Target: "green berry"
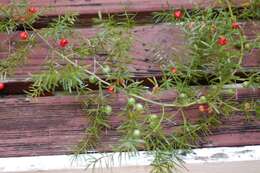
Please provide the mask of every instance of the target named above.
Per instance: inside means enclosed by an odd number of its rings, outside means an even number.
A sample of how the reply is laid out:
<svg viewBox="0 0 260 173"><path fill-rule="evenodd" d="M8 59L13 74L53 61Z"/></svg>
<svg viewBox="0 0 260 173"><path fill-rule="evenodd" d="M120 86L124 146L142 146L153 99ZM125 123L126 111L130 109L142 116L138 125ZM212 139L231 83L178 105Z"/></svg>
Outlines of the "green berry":
<svg viewBox="0 0 260 173"><path fill-rule="evenodd" d="M109 66L108 65L104 65L106 66L103 66L102 71L107 74L108 72L109 74L111 70Z"/></svg>
<svg viewBox="0 0 260 173"><path fill-rule="evenodd" d="M187 95L183 93L182 93L178 96L181 98L185 98Z"/></svg>
<svg viewBox="0 0 260 173"><path fill-rule="evenodd" d="M159 117L155 114L152 114L148 116L151 118L149 119L154 120L158 118Z"/></svg>
<svg viewBox="0 0 260 173"><path fill-rule="evenodd" d="M247 102L244 104L244 107L246 111L250 111L251 108L251 104Z"/></svg>
<svg viewBox="0 0 260 173"><path fill-rule="evenodd" d="M139 112L143 111L144 108L142 104L138 103L135 105L135 107L136 111L140 111Z"/></svg>
<svg viewBox="0 0 260 173"><path fill-rule="evenodd" d="M141 133L139 129L135 129L133 132L133 136L136 137L140 137Z"/></svg>
<svg viewBox="0 0 260 173"><path fill-rule="evenodd" d="M97 81L95 76L93 75L89 77L89 82L93 84L97 82L95 81Z"/></svg>
<svg viewBox="0 0 260 173"><path fill-rule="evenodd" d="M242 85L245 87L249 87L250 83L251 82L246 81L245 82L244 81Z"/></svg>
<svg viewBox="0 0 260 173"><path fill-rule="evenodd" d="M108 115L110 115L112 112L112 107L108 105L104 107L104 112Z"/></svg>
<svg viewBox="0 0 260 173"><path fill-rule="evenodd" d="M181 93L179 97L182 98L187 97L187 95L183 93Z"/></svg>
<svg viewBox="0 0 260 173"><path fill-rule="evenodd" d="M207 98L205 96L201 96L199 100L199 103L202 104L207 102Z"/></svg>
<svg viewBox="0 0 260 173"><path fill-rule="evenodd" d="M135 103L136 102L134 98L129 98L128 101L128 105L133 106Z"/></svg>
<svg viewBox="0 0 260 173"><path fill-rule="evenodd" d="M228 94L235 94L236 92L236 90L231 88L230 89L226 89L224 92Z"/></svg>
<svg viewBox="0 0 260 173"><path fill-rule="evenodd" d="M252 46L248 43L245 44L245 49L249 50L251 47Z"/></svg>
<svg viewBox="0 0 260 173"><path fill-rule="evenodd" d="M158 117L156 114L152 114L150 115L149 116L149 120L152 121L156 120Z"/></svg>
<svg viewBox="0 0 260 173"><path fill-rule="evenodd" d="M215 85L214 85L211 87L213 90L217 90L219 88Z"/></svg>

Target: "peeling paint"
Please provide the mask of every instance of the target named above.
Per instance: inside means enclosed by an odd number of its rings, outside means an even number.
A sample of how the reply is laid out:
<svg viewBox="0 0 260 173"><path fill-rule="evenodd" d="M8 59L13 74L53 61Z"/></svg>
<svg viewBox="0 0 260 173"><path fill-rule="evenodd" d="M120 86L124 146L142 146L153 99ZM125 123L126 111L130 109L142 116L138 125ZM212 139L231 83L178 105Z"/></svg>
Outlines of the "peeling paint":
<svg viewBox="0 0 260 173"><path fill-rule="evenodd" d="M71 161L76 158L72 155L43 156L31 157L22 157L0 158L0 173L14 172L47 171L51 171L56 172L56 170L84 170L86 167L86 159L95 157L98 158L103 155L97 153L89 154L80 155L79 159L75 161ZM246 146L244 147L229 147L209 148L195 149L190 153L183 155L182 159L188 164L204 164L213 163L211 164L242 162L248 161L260 163L260 146ZM140 166L144 167L150 165L153 158L146 153L141 151L135 156L129 158L126 153L121 154L121 158L125 158L125 159L120 160L119 153L106 153L109 154L113 154L113 159L114 159L112 167L116 168L123 167L127 167ZM108 163L108 159L103 159L99 164L94 167L99 168L106 168L106 164Z"/></svg>
<svg viewBox="0 0 260 173"><path fill-rule="evenodd" d="M236 153L241 154L252 152L253 152L253 150L242 150L244 151L239 151Z"/></svg>
<svg viewBox="0 0 260 173"><path fill-rule="evenodd" d="M217 154L213 154L211 157L211 158L218 159L229 158L229 156L227 154L223 153L215 153Z"/></svg>
<svg viewBox="0 0 260 173"><path fill-rule="evenodd" d="M209 157L200 157L198 156L197 158L197 156L193 159L198 160L200 160L205 161L209 159Z"/></svg>

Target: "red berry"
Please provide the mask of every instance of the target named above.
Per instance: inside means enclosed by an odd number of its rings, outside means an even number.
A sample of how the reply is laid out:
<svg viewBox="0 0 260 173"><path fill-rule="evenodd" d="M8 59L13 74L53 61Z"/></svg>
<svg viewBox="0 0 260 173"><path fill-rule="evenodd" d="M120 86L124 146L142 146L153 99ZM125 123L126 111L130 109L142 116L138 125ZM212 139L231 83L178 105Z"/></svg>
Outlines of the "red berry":
<svg viewBox="0 0 260 173"><path fill-rule="evenodd" d="M182 10L176 10L173 15L175 15L173 16L177 19L181 19L183 15L181 11Z"/></svg>
<svg viewBox="0 0 260 173"><path fill-rule="evenodd" d="M35 7L30 7L28 10L29 13L34 14L38 12L38 9Z"/></svg>
<svg viewBox="0 0 260 173"><path fill-rule="evenodd" d="M232 24L232 28L235 29L240 29L240 25L236 22L233 22Z"/></svg>
<svg viewBox="0 0 260 173"><path fill-rule="evenodd" d="M21 32L20 35L20 39L23 40L27 40L29 36L30 35L26 32Z"/></svg>
<svg viewBox="0 0 260 173"><path fill-rule="evenodd" d="M64 39L61 39L59 43L62 48L63 46L63 48L67 46L69 43L69 41L68 40L63 38Z"/></svg>
<svg viewBox="0 0 260 173"><path fill-rule="evenodd" d="M173 74L176 74L177 70L177 68L173 67L172 66L171 71Z"/></svg>
<svg viewBox="0 0 260 173"><path fill-rule="evenodd" d="M223 46L227 44L228 42L227 38L223 36L218 39L218 44L221 46Z"/></svg>
<svg viewBox="0 0 260 173"><path fill-rule="evenodd" d="M200 113L201 112L205 112L206 110L205 106L204 105L200 105L199 108Z"/></svg>
<svg viewBox="0 0 260 173"><path fill-rule="evenodd" d="M5 88L5 84L0 82L0 91L4 89Z"/></svg>
<svg viewBox="0 0 260 173"><path fill-rule="evenodd" d="M111 94L114 92L114 86L110 86L107 88L107 92Z"/></svg>

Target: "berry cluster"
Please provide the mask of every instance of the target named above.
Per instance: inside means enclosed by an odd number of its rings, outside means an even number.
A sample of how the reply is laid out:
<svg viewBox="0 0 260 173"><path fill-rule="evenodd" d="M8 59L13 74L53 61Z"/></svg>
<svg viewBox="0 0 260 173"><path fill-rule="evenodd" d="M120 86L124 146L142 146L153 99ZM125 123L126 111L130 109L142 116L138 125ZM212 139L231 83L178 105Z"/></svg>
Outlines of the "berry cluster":
<svg viewBox="0 0 260 173"><path fill-rule="evenodd" d="M221 36L218 40L218 44L221 46L224 46L228 44L228 40L225 36ZM235 29L240 29L240 25L236 22L233 22L232 24L232 28Z"/></svg>
<svg viewBox="0 0 260 173"><path fill-rule="evenodd" d="M39 8L33 7L29 7L27 11L28 15L25 17L20 17L20 21L21 19L24 23L25 22L31 17L29 16L35 15L37 14L39 10L37 9ZM30 36L28 32L27 31L23 31L21 32L20 32L19 36L21 41L28 41L28 40ZM61 38L59 42L60 47L65 48L67 45L68 47L69 41L65 38Z"/></svg>
<svg viewBox="0 0 260 173"><path fill-rule="evenodd" d="M59 85L66 93L84 95L84 110L89 118L89 123L83 143L78 152L79 154L95 147L105 130L111 127L110 116L122 115L123 120L117 130L122 136L115 148L119 151L136 151L141 148L150 151L155 151L155 166L159 167L156 172L160 172L166 167L171 169L174 157L165 157L165 153L171 153L176 149L188 149L200 139L200 134L206 134L220 117L240 109L233 100L233 95L228 99L223 99L223 94L226 90L226 84L234 83L235 80L244 81L243 85L249 87L254 78L241 79L235 74L240 69L240 65L245 54L243 46L248 47L245 43L249 44L244 35L243 29L237 21L232 12L213 10L186 11L178 9L161 12L159 17L167 23L172 22L187 35L187 51L178 57L178 52L167 55L165 62L158 61L158 66L162 69L161 77L146 78L146 81L141 81L130 71L129 64L133 63L130 51L134 39L132 30L134 21L128 17L126 21L116 22L113 17L105 19L101 17L95 21L100 30L95 36L82 39L82 35L72 27L76 19L76 15L64 15L50 23L48 28L40 29L35 29L31 17L39 15L39 9L35 7L25 8L24 16L17 17L18 25L23 24L24 30L19 33L20 42L22 46L33 47L35 35L44 43L50 52L45 65L49 68L41 74L33 75L34 83L30 89L30 96L35 97L40 96L46 91L54 91ZM165 133L165 123L171 121L175 122L177 115L181 118L178 130L174 130L170 133ZM109 105L117 92L123 98L128 98L127 102L116 100L115 103L125 104L114 112L113 107ZM197 122L189 120L187 110L194 106L199 115ZM163 93L174 92L176 97L167 96L167 99L159 99ZM252 110L252 105L245 104L244 109L248 112ZM87 59L92 63L85 65L83 60L87 57L95 57ZM155 54L164 58L165 54L160 50ZM5 83L0 83L0 92L6 88ZM76 41L72 44L71 37ZM202 83L208 86L200 86ZM235 49L240 46L241 50ZM96 89L93 92L92 87ZM163 163L156 163L158 161Z"/></svg>
<svg viewBox="0 0 260 173"><path fill-rule="evenodd" d="M20 16L19 19L21 21L24 23L26 23L32 16L37 14L38 10L38 8L34 7L29 7L27 10L27 14L24 16ZM24 41L28 40L29 36L29 33L25 31L22 32L21 31L19 35L21 40Z"/></svg>

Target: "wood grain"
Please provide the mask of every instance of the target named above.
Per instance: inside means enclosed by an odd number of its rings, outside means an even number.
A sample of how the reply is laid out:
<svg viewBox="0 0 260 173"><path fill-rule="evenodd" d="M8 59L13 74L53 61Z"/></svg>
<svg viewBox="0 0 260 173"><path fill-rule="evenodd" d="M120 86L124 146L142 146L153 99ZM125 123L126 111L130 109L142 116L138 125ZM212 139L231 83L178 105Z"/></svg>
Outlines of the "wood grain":
<svg viewBox="0 0 260 173"><path fill-rule="evenodd" d="M79 0L75 1L69 0L48 0L44 1L38 0L28 0L30 6L34 6L40 8L42 12L42 14L35 24L35 27L39 28L46 27L51 20L55 19L59 15L64 15L65 13L72 12L79 14L79 20L77 20L76 25L80 27L85 26L90 26L94 24L92 18L97 18L100 11L105 18L109 13L114 15L121 14L126 12L129 14L135 14L137 23L141 24L148 23L153 23L153 17L152 13L164 10L168 10L170 8L183 8L187 9L202 8L216 7L223 6L218 3L218 1L214 0L164 0ZM236 7L240 7L246 5L251 0L232 0L232 5ZM4 5L9 4L12 0L2 0L0 3ZM19 0L16 1L19 2Z"/></svg>
<svg viewBox="0 0 260 173"><path fill-rule="evenodd" d="M84 130L88 128L87 117L82 111L81 98L76 98L72 96L63 96L41 97L36 100L27 98L23 96L7 96L0 99L0 157L27 156L62 154L69 154L73 152L73 149L84 136ZM210 146L236 146L260 144L260 122L253 117L251 121L246 121L244 115L240 113L234 113L233 118L223 118L221 127L212 130L212 134L202 143L197 147ZM113 108L113 115L108 119L112 127L104 132L101 143L97 147L97 151L111 151L111 145L116 144L120 136L115 130L122 122L123 118L117 115L122 109L127 99L122 94L118 93L109 97L111 105ZM178 114L176 109L166 109L167 114L176 114L174 119L170 122L164 122L165 131L171 132L181 124L182 124L181 115ZM241 101L254 98L260 98L260 89L256 90L248 89L240 89L237 93L237 98ZM156 100L170 103L176 96L175 91L166 91L155 96L147 96ZM189 121L195 122L203 115L198 112L197 106L193 106L185 110ZM155 113L158 113L159 109L156 105L149 108Z"/></svg>
<svg viewBox="0 0 260 173"><path fill-rule="evenodd" d="M83 137L85 129L88 128L88 121L86 116L83 112L81 102L73 96L57 96L41 97L36 100L29 99L22 95L5 95L8 94L20 94L31 85L30 76L46 70L44 63L49 48L40 41L37 41L37 48L33 49L28 58L28 62L24 65L19 67L12 76L8 77L5 90L0 92L0 157L30 156L64 154L71 154L74 148ZM96 17L99 11L106 14L116 14L125 12L136 13L139 23L147 23L151 18L151 14L156 11L167 9L171 6L175 8L185 8L191 9L196 7L203 8L218 6L215 0L139 0L58 0L29 0L30 6L34 6L43 10L47 7L51 8L45 11L37 23L37 29L45 26L53 19L70 11L80 13L80 18L79 22L81 26L90 25L93 17ZM187 51L185 38L180 29L176 26L164 24L158 25L146 25L138 26L133 29L135 39L132 50L129 52L133 58L133 62L129 65L129 69L133 74L136 79L143 79L154 76L159 77L162 75L160 67L162 61L166 62L172 59L173 53L185 60ZM234 146L253 145L260 145L260 122L254 115L251 121L245 121L245 115L238 112L234 112L234 116L230 118L223 117L222 124L219 128L212 129L212 134L204 139L198 147ZM111 145L116 143L121 136L114 130L122 123L122 119L118 115L126 100L122 94L115 94L110 97L114 113L109 119L111 126L103 135L101 143L97 147L97 151L111 151ZM260 49L255 49L245 56L243 63L243 70L259 70L260 66ZM11 35L0 33L0 60L5 59L7 55L8 46L9 41L13 45L18 44L18 38L19 32ZM253 39L258 36L260 29L260 22L248 22L241 24L244 29L248 39ZM237 99L241 101L254 98L259 100L260 96L260 89L248 90L250 89L240 89L237 94ZM173 122L164 122L164 127L167 132L171 132L182 124L181 116L177 113ZM171 102L176 96L175 91L167 91L157 96L149 96L156 100L166 102ZM199 117L203 116L198 111L196 106L192 106L185 110L188 116L189 121L193 122L197 121ZM97 33L98 29L85 27L75 29L87 37L90 37ZM234 6L240 7L249 0L234 0ZM93 57L87 57L83 60L78 61L91 65L93 64ZM163 59L153 55L160 49L163 55ZM167 114L176 114L177 109L166 109ZM155 106L150 106L151 110L155 113L159 113L159 108ZM5 5L11 2L11 0L1 0L0 4ZM104 57L99 55L98 60L103 61ZM102 73L98 74L102 77Z"/></svg>
<svg viewBox="0 0 260 173"><path fill-rule="evenodd" d="M129 70L136 79L142 79L154 76L159 77L162 75L161 64L167 62L176 60L176 57L181 57L180 61L189 61L186 49L185 37L180 28L172 25L161 24L159 25L147 25L135 27L132 32L135 39L130 54L133 58L132 62L129 66ZM32 49L26 64L17 68L11 76L7 78L8 83L6 89L1 93L20 93L24 90L27 89L30 84L30 80L31 74L36 74L43 71L47 68L44 64L48 53L48 47L43 42L39 41L36 48ZM257 71L260 67L260 61L259 57L260 53L260 49L255 49L245 56L243 63L244 70L252 70ZM0 60L6 58L8 43L18 44L18 33L9 36L3 33L0 36L1 41L0 45ZM246 35L249 40L257 38L257 34L260 30L260 22L256 23L246 23L240 24L244 27ZM84 35L82 36L91 37L99 31L94 28L84 28L76 30ZM93 66L93 57L86 57L82 59L74 59L80 62ZM98 56L96 57L101 63L104 59L104 56ZM159 51L160 56L157 56Z"/></svg>
<svg viewBox="0 0 260 173"><path fill-rule="evenodd" d="M166 0L79 0L75 1L67 0L47 0L43 1L39 0L28 0L30 6L33 6L41 8L51 8L44 13L45 16L52 16L59 15L63 14L67 12L76 12L82 15L90 15L97 14L99 11L103 13L122 13L126 11L128 12L141 13L150 13L167 9L170 7L179 8L192 8L199 7L203 8L210 7L219 6L218 2L214 0L181 0L183 1L175 0L170 0L172 1ZM234 6L241 6L250 0L233 0L232 2ZM2 0L1 3L3 4L7 4L11 2L11 0Z"/></svg>

